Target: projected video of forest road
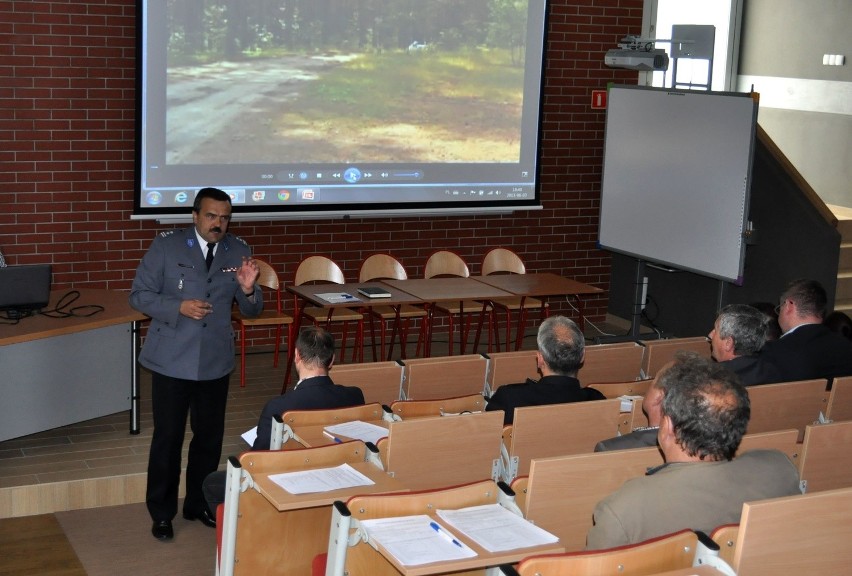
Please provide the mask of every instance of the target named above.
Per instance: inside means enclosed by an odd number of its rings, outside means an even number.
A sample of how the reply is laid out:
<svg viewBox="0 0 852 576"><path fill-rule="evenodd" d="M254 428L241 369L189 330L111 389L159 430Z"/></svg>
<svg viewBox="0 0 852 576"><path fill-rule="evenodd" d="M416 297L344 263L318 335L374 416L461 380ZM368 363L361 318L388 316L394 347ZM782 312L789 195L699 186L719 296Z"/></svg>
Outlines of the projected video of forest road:
<svg viewBox="0 0 852 576"><path fill-rule="evenodd" d="M306 162L518 162L520 154L527 2L484 0L448 3L439 1L335 1L233 1L169 2L166 101L167 164L188 164Z"/></svg>

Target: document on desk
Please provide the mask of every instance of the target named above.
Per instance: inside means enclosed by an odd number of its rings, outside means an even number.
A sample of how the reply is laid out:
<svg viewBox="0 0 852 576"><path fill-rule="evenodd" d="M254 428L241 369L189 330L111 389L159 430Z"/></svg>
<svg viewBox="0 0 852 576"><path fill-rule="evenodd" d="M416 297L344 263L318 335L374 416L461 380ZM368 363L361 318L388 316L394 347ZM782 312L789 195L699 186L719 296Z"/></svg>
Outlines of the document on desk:
<svg viewBox="0 0 852 576"><path fill-rule="evenodd" d="M388 429L384 427L357 420L323 427L324 433L332 439L338 439L341 437L348 439L357 439L366 442L371 442L375 444L379 439L388 436Z"/></svg>
<svg viewBox="0 0 852 576"><path fill-rule="evenodd" d="M276 474L269 475L269 479L289 493L294 494L302 494L324 492L360 486L375 485L373 481L347 464L335 467Z"/></svg>
<svg viewBox="0 0 852 576"><path fill-rule="evenodd" d="M328 303L336 304L335 303L358 302L363 301L357 297L347 293L320 293L315 295Z"/></svg>
<svg viewBox="0 0 852 576"><path fill-rule="evenodd" d="M490 552L498 552L554 543L558 542L558 537L536 526L520 516L497 504L489 504L454 510L438 510L437 513L440 518Z"/></svg>
<svg viewBox="0 0 852 576"><path fill-rule="evenodd" d="M360 524L366 532L368 539L379 544L403 566L412 566L436 562L457 560L477 556L476 552L461 542L450 532L426 515L361 520Z"/></svg>

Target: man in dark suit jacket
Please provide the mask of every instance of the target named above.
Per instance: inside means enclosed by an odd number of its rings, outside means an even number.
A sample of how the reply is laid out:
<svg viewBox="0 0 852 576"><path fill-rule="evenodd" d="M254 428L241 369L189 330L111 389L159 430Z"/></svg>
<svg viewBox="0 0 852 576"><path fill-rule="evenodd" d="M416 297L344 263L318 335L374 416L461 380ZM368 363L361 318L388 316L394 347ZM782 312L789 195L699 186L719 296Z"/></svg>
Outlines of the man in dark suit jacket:
<svg viewBox="0 0 852 576"><path fill-rule="evenodd" d="M576 376L584 357L584 336L575 323L565 316L551 316L541 323L537 337L538 351L536 355L537 370L542 377L537 381L529 379L525 383L504 385L498 388L486 404L486 411L504 410L504 424L512 424L515 407L556 404L592 400L605 399L604 395L596 389L582 387Z"/></svg>
<svg viewBox="0 0 852 576"><path fill-rule="evenodd" d="M309 326L300 331L295 345L294 364L300 379L293 388L282 395L269 400L265 406L258 422L257 435L252 447L253 450L268 450L270 446L272 419L275 414L280 415L289 410L326 409L363 405L365 401L362 391L357 387L335 385L328 374L334 362L335 348L333 336L323 329L313 326ZM207 476L203 483L204 496L211 511L215 511L218 505L224 502L226 479L226 471L215 471Z"/></svg>
<svg viewBox="0 0 852 576"><path fill-rule="evenodd" d="M711 354L714 359L737 375L745 386L779 382L784 380L780 370L760 353L766 342L770 318L753 306L741 304L731 304L721 309L714 323L714 327L708 335L711 342Z"/></svg>
<svg viewBox="0 0 852 576"><path fill-rule="evenodd" d="M311 326L302 330L298 336L294 356L294 363L299 379L293 389L268 401L263 410L258 423L257 436L252 447L253 450L266 450L270 448L271 423L274 415L280 415L289 410L322 409L340 408L365 404L363 392L358 387L336 386L328 375L334 361L334 341L332 335L318 327Z"/></svg>
<svg viewBox="0 0 852 576"><path fill-rule="evenodd" d="M822 324L827 304L827 296L823 287L816 280L794 280L780 298L779 313L779 323L784 333L780 339L766 344L763 353L766 358L779 367L784 381L789 381L852 375L852 342Z"/></svg>
<svg viewBox="0 0 852 576"><path fill-rule="evenodd" d="M635 428L629 433L598 442L594 449L595 452L649 447L657 445L657 434L662 416L662 410L663 390L657 384L662 376L674 363L670 362L659 370L656 377L649 387L642 400L642 409L648 419L648 426Z"/></svg>

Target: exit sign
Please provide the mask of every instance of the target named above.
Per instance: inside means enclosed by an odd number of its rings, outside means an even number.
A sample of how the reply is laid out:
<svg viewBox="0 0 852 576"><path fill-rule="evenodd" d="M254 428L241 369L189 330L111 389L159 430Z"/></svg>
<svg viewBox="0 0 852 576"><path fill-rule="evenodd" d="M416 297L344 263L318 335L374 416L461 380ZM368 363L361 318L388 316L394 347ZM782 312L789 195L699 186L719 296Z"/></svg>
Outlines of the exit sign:
<svg viewBox="0 0 852 576"><path fill-rule="evenodd" d="M592 94L591 109L606 109L607 101L607 90L592 90Z"/></svg>

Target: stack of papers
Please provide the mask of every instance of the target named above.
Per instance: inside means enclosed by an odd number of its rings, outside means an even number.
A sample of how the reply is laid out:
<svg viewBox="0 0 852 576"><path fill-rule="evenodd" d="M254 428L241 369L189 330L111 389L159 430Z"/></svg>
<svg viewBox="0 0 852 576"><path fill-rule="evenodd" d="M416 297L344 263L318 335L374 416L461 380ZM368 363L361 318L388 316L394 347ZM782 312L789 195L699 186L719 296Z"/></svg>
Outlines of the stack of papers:
<svg viewBox="0 0 852 576"><path fill-rule="evenodd" d="M379 544L402 565L410 566L475 557L476 553L458 540L454 535L425 515L363 520L360 521L361 526L366 532L368 540L373 540Z"/></svg>
<svg viewBox="0 0 852 576"><path fill-rule="evenodd" d="M354 469L348 463L332 468L325 468L269 475L269 479L291 494L301 494L323 492L361 486L375 485L371 479Z"/></svg>
<svg viewBox="0 0 852 576"><path fill-rule="evenodd" d="M388 429L384 427L357 420L324 427L324 433L329 437L335 440L350 439L357 439L366 442L371 442L375 444L378 440L388 435Z"/></svg>
<svg viewBox="0 0 852 576"><path fill-rule="evenodd" d="M550 544L558 542L558 537L536 526L520 516L497 504L489 504L454 510L437 510L438 516L452 526L470 538L483 548L493 553L535 546Z"/></svg>

